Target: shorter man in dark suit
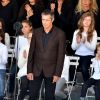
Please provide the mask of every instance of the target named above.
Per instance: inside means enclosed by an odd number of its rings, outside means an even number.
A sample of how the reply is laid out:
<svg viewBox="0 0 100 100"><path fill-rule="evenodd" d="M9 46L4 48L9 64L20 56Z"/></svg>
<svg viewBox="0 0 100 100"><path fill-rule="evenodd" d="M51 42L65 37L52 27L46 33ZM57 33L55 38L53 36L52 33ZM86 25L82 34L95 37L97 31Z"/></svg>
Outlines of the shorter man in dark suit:
<svg viewBox="0 0 100 100"><path fill-rule="evenodd" d="M63 66L65 51L65 37L63 32L52 24L54 20L54 15L51 11L47 10L45 10L42 14L42 23L43 27L40 28L35 30L33 35L32 38L29 53L27 69L28 74L27 77L31 82L30 85L30 99L28 100L37 100L38 96L39 96L39 92L41 85L41 84L44 78L45 86L45 100L54 100L54 95L56 82L57 82L61 74Z"/></svg>

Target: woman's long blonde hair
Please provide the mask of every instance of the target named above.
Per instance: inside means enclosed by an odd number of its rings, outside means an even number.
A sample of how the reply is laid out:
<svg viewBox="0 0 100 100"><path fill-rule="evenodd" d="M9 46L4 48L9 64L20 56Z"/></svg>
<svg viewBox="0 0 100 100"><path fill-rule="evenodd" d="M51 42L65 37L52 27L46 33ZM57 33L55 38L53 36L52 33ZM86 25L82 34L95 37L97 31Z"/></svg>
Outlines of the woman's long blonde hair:
<svg viewBox="0 0 100 100"><path fill-rule="evenodd" d="M97 14L98 10L98 6L96 0L90 0L91 4L90 6L90 10L88 10L94 13ZM78 13L81 13L83 10L81 4L82 6L82 0L79 0L75 10L77 14Z"/></svg>
<svg viewBox="0 0 100 100"><path fill-rule="evenodd" d="M93 36L93 32L95 29L95 25L94 16L92 12L87 12L85 13L81 16L81 17L78 22L78 27L79 31L78 34L81 38L82 37L82 33L84 30L83 22L86 17L91 17L91 23L88 30L87 35L87 41L91 42L89 41L91 41Z"/></svg>

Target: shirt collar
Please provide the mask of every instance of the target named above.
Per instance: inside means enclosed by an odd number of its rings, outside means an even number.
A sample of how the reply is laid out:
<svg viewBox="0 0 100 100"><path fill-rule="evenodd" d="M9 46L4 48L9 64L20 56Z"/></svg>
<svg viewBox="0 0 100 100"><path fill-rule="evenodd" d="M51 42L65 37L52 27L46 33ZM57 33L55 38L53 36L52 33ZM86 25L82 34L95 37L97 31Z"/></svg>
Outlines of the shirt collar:
<svg viewBox="0 0 100 100"><path fill-rule="evenodd" d="M53 25L51 29L48 33L48 34L52 33L54 27ZM42 32L46 34L46 31L45 33L44 29L43 27Z"/></svg>

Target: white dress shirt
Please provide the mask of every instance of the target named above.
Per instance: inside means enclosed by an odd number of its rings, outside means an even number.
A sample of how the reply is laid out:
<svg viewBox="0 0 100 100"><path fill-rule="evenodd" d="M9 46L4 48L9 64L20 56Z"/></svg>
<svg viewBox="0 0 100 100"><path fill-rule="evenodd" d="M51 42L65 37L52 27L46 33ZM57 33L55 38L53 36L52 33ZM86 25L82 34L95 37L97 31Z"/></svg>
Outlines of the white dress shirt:
<svg viewBox="0 0 100 100"><path fill-rule="evenodd" d="M0 69L6 69L6 66L8 57L8 53L7 46L0 42Z"/></svg>

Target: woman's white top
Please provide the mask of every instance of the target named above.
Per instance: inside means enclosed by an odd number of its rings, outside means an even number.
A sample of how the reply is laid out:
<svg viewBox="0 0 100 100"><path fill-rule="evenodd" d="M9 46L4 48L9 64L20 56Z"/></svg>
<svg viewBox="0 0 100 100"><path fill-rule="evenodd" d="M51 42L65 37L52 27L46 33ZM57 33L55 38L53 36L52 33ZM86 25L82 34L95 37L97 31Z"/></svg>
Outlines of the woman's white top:
<svg viewBox="0 0 100 100"><path fill-rule="evenodd" d="M77 43L76 38L77 34L79 31L80 30L76 30L74 33L71 47L72 47L73 50L76 50L75 54L78 55L85 56L90 55L94 55L94 50L96 49L97 41L97 33L95 30L93 33L93 37L91 41L89 42L88 42L86 37L86 42L85 43L81 42L82 43ZM82 36L86 36L87 38L87 33L86 32L82 32Z"/></svg>
<svg viewBox="0 0 100 100"><path fill-rule="evenodd" d="M19 36L16 38L15 47L15 58L18 58L19 52L21 48L28 44L28 39L22 35L23 36Z"/></svg>
<svg viewBox="0 0 100 100"><path fill-rule="evenodd" d="M5 44L9 50L10 47L10 37L8 33L5 33Z"/></svg>
<svg viewBox="0 0 100 100"><path fill-rule="evenodd" d="M0 42L0 69L6 69L6 66L8 57L8 53L7 46Z"/></svg>
<svg viewBox="0 0 100 100"><path fill-rule="evenodd" d="M62 78L63 78L67 81L69 81L69 65L70 61L69 57L65 55L64 63L62 72L61 77Z"/></svg>
<svg viewBox="0 0 100 100"><path fill-rule="evenodd" d="M20 49L18 59L18 64L19 70L17 75L18 77L19 78L23 76L27 75L27 65L28 55L27 58L24 58L23 55L24 50L26 50L27 56L29 52L29 44L25 46Z"/></svg>
<svg viewBox="0 0 100 100"><path fill-rule="evenodd" d="M94 68L94 72L92 76L90 77L95 79L97 80L100 79L100 60L95 60L97 59L93 58L92 63L92 67Z"/></svg>

